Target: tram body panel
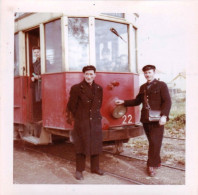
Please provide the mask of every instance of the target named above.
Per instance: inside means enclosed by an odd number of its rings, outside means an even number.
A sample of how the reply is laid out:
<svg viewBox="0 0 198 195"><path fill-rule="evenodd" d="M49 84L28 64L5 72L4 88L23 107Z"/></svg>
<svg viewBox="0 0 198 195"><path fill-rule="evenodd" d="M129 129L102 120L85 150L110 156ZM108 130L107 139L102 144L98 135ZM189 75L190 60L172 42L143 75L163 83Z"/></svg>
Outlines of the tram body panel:
<svg viewBox="0 0 198 195"><path fill-rule="evenodd" d="M66 123L66 108L69 97L69 93L72 86L82 81L83 77L82 73L69 72L65 73L46 74L42 76L42 84L43 118L43 126L47 128L67 129L72 129L71 125ZM121 125L128 125L136 123L139 121L139 111L132 108L128 108L125 118L116 119L112 116L112 112L111 107L114 103L115 97L123 99L132 98L138 93L134 91L134 81L138 79L138 77L136 74L128 73L122 73L124 74L116 73L104 73L98 72L96 78L96 82L103 87L103 102L102 106L101 111L102 116L105 117L108 122L110 127ZM116 82L120 85L111 88L112 83L114 83ZM103 126L103 130L108 129Z"/></svg>
<svg viewBox="0 0 198 195"><path fill-rule="evenodd" d="M134 108L131 107L127 108L126 117L131 114L132 118L128 119L126 119L122 118L124 117L118 118L114 118L112 115L112 110L116 107L114 102L116 98L123 99L128 99L133 98L135 97L137 93L134 89L134 80L138 79L138 75L131 73L111 73L105 72L107 73L97 73L96 82L98 82L103 88L103 102L101 112L104 117L109 121L109 126L111 127L119 125L127 125L136 123L139 119L139 111L135 112Z"/></svg>
<svg viewBox="0 0 198 195"><path fill-rule="evenodd" d="M19 76L14 78L14 123L21 124L23 124L27 122L28 120L28 116L27 112L28 106L27 98L28 88L28 77Z"/></svg>
<svg viewBox="0 0 198 195"><path fill-rule="evenodd" d="M42 109L43 115L43 126L47 128L67 129L66 128L65 108L66 102L66 94L65 87L66 89L65 77L65 73L57 73L53 74L46 74L42 75L42 97L43 105Z"/></svg>

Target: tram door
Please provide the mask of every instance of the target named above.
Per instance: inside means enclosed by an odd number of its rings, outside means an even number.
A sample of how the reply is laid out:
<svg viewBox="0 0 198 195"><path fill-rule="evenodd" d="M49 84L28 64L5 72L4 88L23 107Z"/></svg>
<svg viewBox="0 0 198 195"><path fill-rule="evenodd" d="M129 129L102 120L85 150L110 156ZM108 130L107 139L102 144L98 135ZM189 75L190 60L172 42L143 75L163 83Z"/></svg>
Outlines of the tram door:
<svg viewBox="0 0 198 195"><path fill-rule="evenodd" d="M40 54L40 39L39 28L36 28L26 33L26 42L27 62L29 73L30 86L29 101L29 108L30 120L33 122L37 122L42 121L42 107L41 78L38 77L38 75L41 75L41 71Z"/></svg>

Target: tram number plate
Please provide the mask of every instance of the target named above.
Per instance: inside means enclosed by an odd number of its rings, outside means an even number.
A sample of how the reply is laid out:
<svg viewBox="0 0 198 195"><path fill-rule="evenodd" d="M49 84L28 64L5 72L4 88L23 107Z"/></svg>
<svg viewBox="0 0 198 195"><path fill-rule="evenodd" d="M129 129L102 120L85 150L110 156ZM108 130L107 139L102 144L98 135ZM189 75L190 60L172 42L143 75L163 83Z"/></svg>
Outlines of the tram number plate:
<svg viewBox="0 0 198 195"><path fill-rule="evenodd" d="M132 115L130 113L129 115L125 115L121 118L123 118L123 120L122 124L132 124Z"/></svg>

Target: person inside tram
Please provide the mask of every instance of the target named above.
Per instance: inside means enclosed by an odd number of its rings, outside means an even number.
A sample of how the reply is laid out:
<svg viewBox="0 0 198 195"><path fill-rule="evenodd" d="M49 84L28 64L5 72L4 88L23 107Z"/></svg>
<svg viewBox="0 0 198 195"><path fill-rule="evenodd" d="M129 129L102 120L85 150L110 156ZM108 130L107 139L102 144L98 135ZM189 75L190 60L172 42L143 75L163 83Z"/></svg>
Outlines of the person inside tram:
<svg viewBox="0 0 198 195"><path fill-rule="evenodd" d="M120 68L123 69L121 70L125 72L128 71L128 59L126 55L122 54L121 56L120 54Z"/></svg>
<svg viewBox="0 0 198 195"><path fill-rule="evenodd" d="M40 54L40 47L36 46L35 45L32 49L33 53L33 58L34 56L35 60L32 65L33 65L33 71L31 79L32 82L34 82L35 88L35 101L37 102L41 102L41 75L41 71Z"/></svg>
<svg viewBox="0 0 198 195"><path fill-rule="evenodd" d="M106 47L105 46L102 50L101 55L102 55L102 59L100 60L98 69L101 71L107 71L111 69L112 61L111 63L110 56L110 49Z"/></svg>
<svg viewBox="0 0 198 195"><path fill-rule="evenodd" d="M128 68L128 60L127 55L122 54L122 55L119 56L116 60L116 68L115 66L116 71L123 72L128 72L129 71Z"/></svg>

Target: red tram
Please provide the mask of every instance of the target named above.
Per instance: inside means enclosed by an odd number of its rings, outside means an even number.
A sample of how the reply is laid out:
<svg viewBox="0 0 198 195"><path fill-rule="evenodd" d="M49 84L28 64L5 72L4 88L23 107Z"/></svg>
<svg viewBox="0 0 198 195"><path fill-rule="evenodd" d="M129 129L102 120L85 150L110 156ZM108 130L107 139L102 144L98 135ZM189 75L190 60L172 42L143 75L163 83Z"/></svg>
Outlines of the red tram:
<svg viewBox="0 0 198 195"><path fill-rule="evenodd" d="M83 66L90 64L95 65L97 70L96 82L103 87L103 103L101 111L103 117L102 121L103 129L103 142L112 141L118 146L129 138L138 136L143 134L143 128L139 123L140 113L138 107L126 108L123 106L115 106L114 102L116 98L125 99L134 98L138 92L139 86L139 77L137 71L137 26L138 14L104 13L96 15L68 15L64 13L16 13L15 17L14 58L14 132L15 138L20 138L34 144L47 144L52 142L52 135L58 135L70 138L72 129L71 125L67 124L66 119L66 107L71 86L81 81L83 77L81 71ZM35 59L32 48L39 45L41 54L41 86L42 102L36 102L34 96L35 90L31 78L33 71L32 65Z"/></svg>

